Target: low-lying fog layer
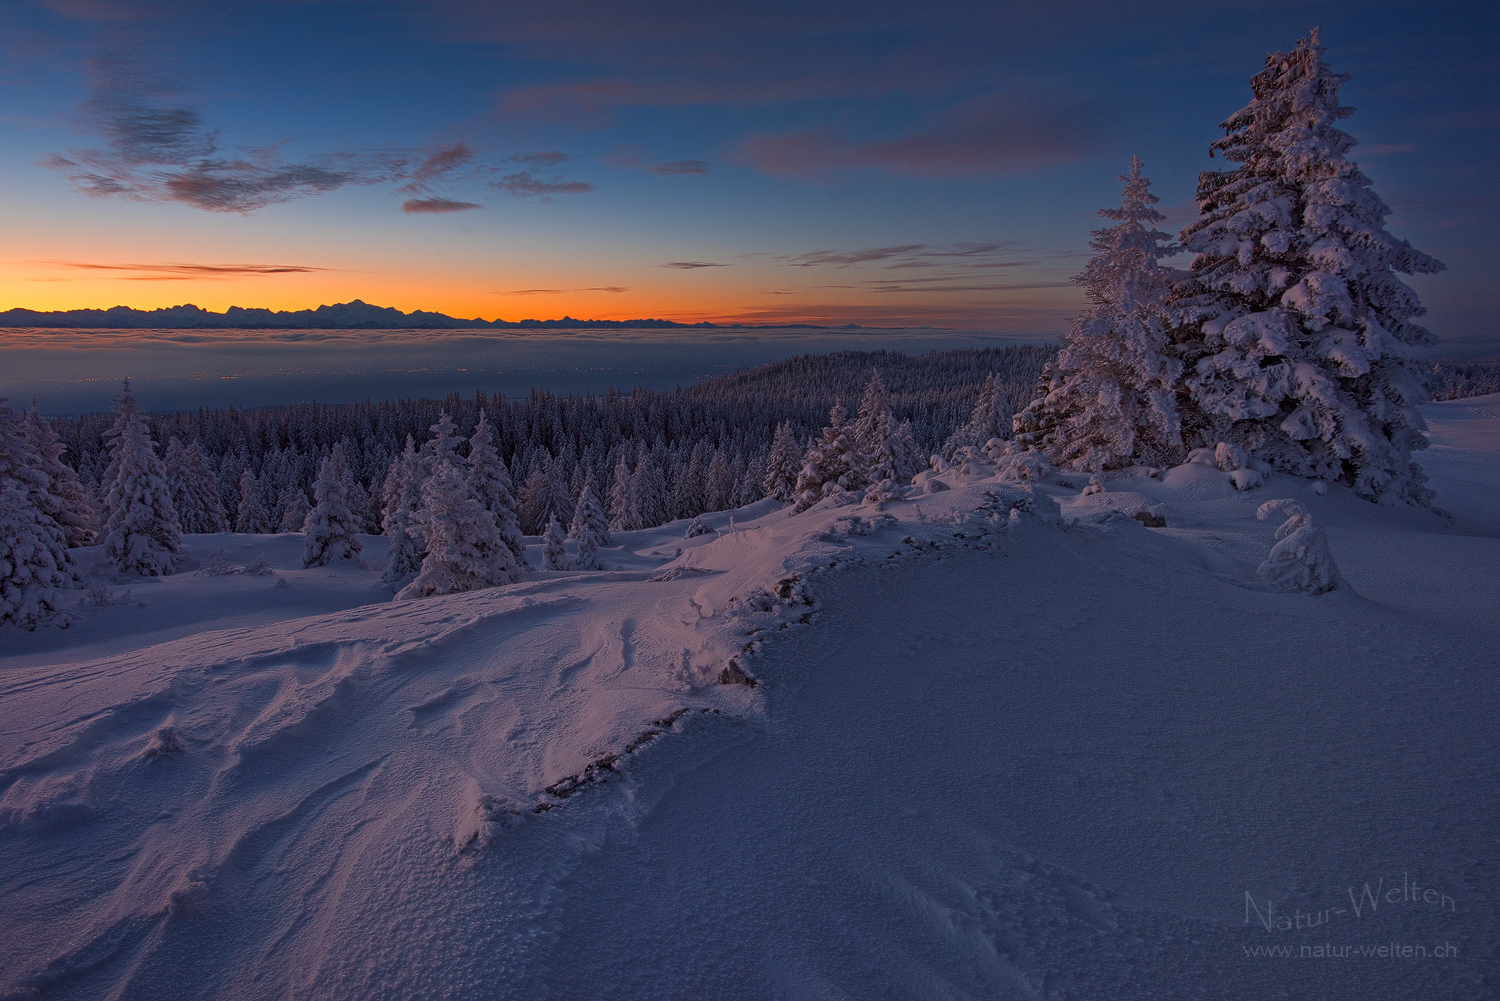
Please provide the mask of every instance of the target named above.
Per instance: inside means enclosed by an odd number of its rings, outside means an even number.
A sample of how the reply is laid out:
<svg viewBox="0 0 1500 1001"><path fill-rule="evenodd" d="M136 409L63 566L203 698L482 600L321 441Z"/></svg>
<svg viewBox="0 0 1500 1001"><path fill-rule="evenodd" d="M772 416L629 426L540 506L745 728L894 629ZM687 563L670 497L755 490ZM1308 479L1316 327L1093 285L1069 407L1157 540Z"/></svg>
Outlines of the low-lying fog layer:
<svg viewBox="0 0 1500 1001"><path fill-rule="evenodd" d="M477 389L514 396L538 389L579 393L638 387L667 388L801 354L846 350L893 350L914 352L1044 341L1044 337L982 331L896 328L837 330L800 328L761 330L667 328L594 330L74 330L40 329L6 331L0 350L0 395L24 402L35 397L45 413L64 414L106 409L126 375L148 411L231 405L246 407L309 401L336 403L367 399L433 397L456 391L468 396Z"/></svg>

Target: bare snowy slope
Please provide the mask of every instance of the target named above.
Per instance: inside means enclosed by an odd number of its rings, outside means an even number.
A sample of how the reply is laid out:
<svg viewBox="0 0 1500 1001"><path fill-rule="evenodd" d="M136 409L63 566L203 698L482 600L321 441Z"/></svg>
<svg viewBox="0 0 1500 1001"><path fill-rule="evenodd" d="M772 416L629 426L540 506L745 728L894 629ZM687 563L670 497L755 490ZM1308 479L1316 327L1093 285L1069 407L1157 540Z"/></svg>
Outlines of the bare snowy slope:
<svg viewBox="0 0 1500 1001"><path fill-rule="evenodd" d="M372 570L168 578L139 605L81 610L76 632L5 633L0 679L1 990L15 997L1245 997L1493 997L1495 968L1500 690L1496 400L1432 405L1434 483L1453 518L1381 507L1279 475L1243 495L1204 465L1111 480L1101 493L1053 483L1034 493L993 481L983 467L940 476L949 489L877 505L823 506L797 516L768 503L712 522L721 533L683 541L680 526L622 536L603 574L536 574L512 587L412 602L379 602ZM1255 507L1273 496L1303 501L1327 532L1346 585L1320 598L1262 590L1254 572L1273 540ZM1302 954L1303 946L1381 947L1445 947L1442 959ZM275 567L279 540L221 536L195 547L262 546ZM720 684L731 659L762 684ZM1166 527L1144 529L1135 512L1164 516Z"/></svg>

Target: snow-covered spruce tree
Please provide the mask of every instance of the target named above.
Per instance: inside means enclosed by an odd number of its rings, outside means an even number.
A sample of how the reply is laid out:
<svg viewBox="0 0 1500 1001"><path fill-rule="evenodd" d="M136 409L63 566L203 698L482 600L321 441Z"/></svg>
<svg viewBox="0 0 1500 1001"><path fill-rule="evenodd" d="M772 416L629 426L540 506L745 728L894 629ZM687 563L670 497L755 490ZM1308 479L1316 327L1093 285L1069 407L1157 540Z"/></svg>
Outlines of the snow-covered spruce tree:
<svg viewBox="0 0 1500 1001"><path fill-rule="evenodd" d="M421 468L412 436L407 434L405 450L392 461L383 485L382 531L389 541L382 579L387 584L399 583L419 570L425 556L425 550L418 521L418 514L422 505L420 476Z"/></svg>
<svg viewBox="0 0 1500 1001"><path fill-rule="evenodd" d="M521 575L510 550L501 538L495 517L483 507L468 479L451 456L435 465L422 488L422 506L418 521L428 549L416 578L396 595L400 600L468 591L518 581Z"/></svg>
<svg viewBox="0 0 1500 1001"><path fill-rule="evenodd" d="M609 503L610 529L616 531L631 531L642 527L639 512L632 489L630 469L622 452L614 469L610 488Z"/></svg>
<svg viewBox="0 0 1500 1001"><path fill-rule="evenodd" d="M565 543L565 535L555 515L550 516L543 534L543 570L567 570L569 566Z"/></svg>
<svg viewBox="0 0 1500 1001"><path fill-rule="evenodd" d="M63 532L37 508L25 484L9 475L0 475L0 625L12 623L28 630L48 621L68 625L67 616L59 614L59 591L72 585Z"/></svg>
<svg viewBox="0 0 1500 1001"><path fill-rule="evenodd" d="M781 501L790 502L796 499L797 481L802 464L801 455L790 421L784 421L776 430L769 455L763 485L766 496Z"/></svg>
<svg viewBox="0 0 1500 1001"><path fill-rule="evenodd" d="M108 516L104 526L104 557L121 572L156 576L171 574L181 543L178 519L165 478L165 467L157 455L146 421L127 382L116 400L116 420L109 434L111 459L105 484L104 509Z"/></svg>
<svg viewBox="0 0 1500 1001"><path fill-rule="evenodd" d="M287 486L282 489L278 501L279 518L277 524L278 532L298 532L302 531L311 508L305 492L299 487Z"/></svg>
<svg viewBox="0 0 1500 1001"><path fill-rule="evenodd" d="M331 454L322 461L318 477L314 485L314 506L306 521L303 561L305 567L326 566L338 560L355 558L363 547L357 536L358 520L347 504L343 448L336 445Z"/></svg>
<svg viewBox="0 0 1500 1001"><path fill-rule="evenodd" d="M668 491L665 475L661 467L649 453L645 453L639 459L633 474L631 484L634 508L638 515L641 527L646 528L657 526L671 520L671 497Z"/></svg>
<svg viewBox="0 0 1500 1001"><path fill-rule="evenodd" d="M1117 224L1093 232L1091 244L1095 254L1074 281L1083 287L1092 305L1071 323L1050 373L1046 393L1014 419L1019 443L1037 447L1057 466L1096 471L1137 464L1174 465L1184 455L1175 393L1182 365L1172 354L1170 344L1175 322L1170 304L1172 273L1158 262L1173 251L1167 234L1152 227L1163 219L1137 156L1121 179L1125 184L1120 207L1099 212Z"/></svg>
<svg viewBox="0 0 1500 1001"><path fill-rule="evenodd" d="M1008 403L1003 385L996 373L989 373L986 377L969 418L943 444L941 451L944 458L951 461L960 448L982 449L992 439L1006 440L1012 436L1012 412Z"/></svg>
<svg viewBox="0 0 1500 1001"><path fill-rule="evenodd" d="M37 471L47 478L46 492L36 500L42 513L52 518L62 530L69 548L91 545L96 537L97 515L92 502L74 470L61 459L65 447L49 422L41 415L34 402L24 421L24 433L30 449L37 457Z"/></svg>
<svg viewBox="0 0 1500 1001"><path fill-rule="evenodd" d="M1440 272L1444 265L1385 231L1386 206L1348 154L1357 142L1335 124L1355 111L1338 103L1338 91L1349 77L1329 70L1316 29L1290 53L1272 53L1252 82L1254 100L1223 123L1226 135L1211 147L1239 166L1200 175L1198 196L1201 218L1180 234L1184 248L1195 253L1190 279L1179 286L1179 306L1194 330L1178 348L1185 363L1184 439L1189 446L1211 447L1221 440L1239 445L1279 469L1299 475L1345 482L1363 497L1424 504L1432 498L1410 453L1426 445L1417 405L1425 399L1407 349L1434 340L1414 319L1425 313L1416 294L1395 275Z"/></svg>
<svg viewBox="0 0 1500 1001"><path fill-rule="evenodd" d="M586 536L591 539L595 552L600 547L610 545L612 541L609 533L608 522L594 492L592 473L587 472L581 490L574 508L574 515L569 526L569 538L579 542Z"/></svg>
<svg viewBox="0 0 1500 1001"><path fill-rule="evenodd" d="M468 470L469 481L480 504L495 520L500 537L509 550L516 564L523 568L527 566L524 539L519 526L513 484L506 466L500 459L494 446L493 427L488 421L484 410L480 410L475 430L469 441Z"/></svg>
<svg viewBox="0 0 1500 1001"><path fill-rule="evenodd" d="M684 532L684 538L693 538L711 534L714 534L714 530L705 522L700 514L695 516Z"/></svg>
<svg viewBox="0 0 1500 1001"><path fill-rule="evenodd" d="M863 456L855 435L855 426L847 417L847 412L841 404L835 404L829 414L829 425L824 428L820 437L810 441L796 485L798 512L805 510L839 490L853 490L868 483L867 471L860 466Z"/></svg>
<svg viewBox="0 0 1500 1001"><path fill-rule="evenodd" d="M260 498L260 485L254 474L248 469L241 472L239 491L239 502L236 514L235 531L239 533L256 534L265 534L269 529L269 518Z"/></svg>

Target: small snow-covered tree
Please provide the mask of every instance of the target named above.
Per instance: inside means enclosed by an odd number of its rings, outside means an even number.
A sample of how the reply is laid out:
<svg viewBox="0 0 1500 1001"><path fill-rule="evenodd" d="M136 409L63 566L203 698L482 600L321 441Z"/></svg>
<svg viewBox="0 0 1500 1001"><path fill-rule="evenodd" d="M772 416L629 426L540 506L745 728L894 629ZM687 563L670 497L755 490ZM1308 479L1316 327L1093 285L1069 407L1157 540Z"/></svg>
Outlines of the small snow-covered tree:
<svg viewBox="0 0 1500 1001"><path fill-rule="evenodd" d="M527 566L524 539L519 524L513 484L505 464L500 460L493 443L493 426L488 422L485 412L481 409L475 430L469 441L468 470L469 481L481 505L495 520L501 539L509 549L516 564L521 567Z"/></svg>
<svg viewBox="0 0 1500 1001"><path fill-rule="evenodd" d="M343 449L336 445L331 454L322 461L314 489L314 507L306 519L303 561L305 567L324 566L342 559L352 559L361 552L362 545L357 536L359 523L346 502Z"/></svg>
<svg viewBox="0 0 1500 1001"><path fill-rule="evenodd" d="M257 534L265 534L269 529L269 518L260 498L260 486L256 476L247 468L241 474L238 506L236 516L235 531L240 533Z"/></svg>
<svg viewBox="0 0 1500 1001"><path fill-rule="evenodd" d="M300 487L288 486L283 488L278 499L279 518L277 527L280 532L301 532L311 510L311 506L304 491Z"/></svg>
<svg viewBox="0 0 1500 1001"><path fill-rule="evenodd" d="M104 527L104 557L121 572L156 576L170 574L181 545L179 523L165 478L165 468L155 450L145 417L127 383L116 401L116 419L109 433L111 458L103 505L108 517Z"/></svg>
<svg viewBox="0 0 1500 1001"><path fill-rule="evenodd" d="M1425 312L1415 292L1396 276L1443 271L1443 265L1385 230L1389 209L1348 154L1357 142L1336 125L1355 110L1339 104L1338 91L1349 78L1328 68L1317 30L1288 53L1272 53L1252 82L1254 100L1223 123L1226 135L1211 147L1238 166L1201 174L1197 197L1202 218L1182 230L1181 243L1194 254L1191 279L1179 286L1179 306L1191 327L1178 349L1186 364L1184 430L1188 446L1211 447L1224 440L1289 473L1347 483L1362 497L1425 504L1432 498L1411 452L1427 446L1417 405L1425 400L1408 348L1432 343L1432 335L1414 320Z"/></svg>
<svg viewBox="0 0 1500 1001"><path fill-rule="evenodd" d="M392 461L383 485L382 530L389 541L382 580L390 584L398 583L418 571L426 554L418 519L422 498L421 467L412 437L408 434L404 451Z"/></svg>
<svg viewBox="0 0 1500 1001"><path fill-rule="evenodd" d="M569 527L569 537L577 541L588 535L593 541L594 548L610 545L612 541L609 531L608 522L594 492L592 473L585 473L584 482L574 509L574 515Z"/></svg>
<svg viewBox="0 0 1500 1001"><path fill-rule="evenodd" d="M802 465L801 454L789 420L777 427L768 458L763 484L765 496L784 502L791 502L797 498L797 480Z"/></svg>
<svg viewBox="0 0 1500 1001"><path fill-rule="evenodd" d="M694 516L692 521L684 532L684 538L693 538L711 534L714 534L714 530L703 520L702 515Z"/></svg>
<svg viewBox="0 0 1500 1001"><path fill-rule="evenodd" d="M1298 502L1287 499L1276 499L1263 503L1257 511L1257 518L1264 521L1281 511L1288 518L1276 531L1277 542L1256 572L1264 583L1277 590L1321 594L1338 587L1339 575L1325 534L1313 521L1311 513Z"/></svg>
<svg viewBox="0 0 1500 1001"><path fill-rule="evenodd" d="M1169 235L1152 227L1163 219L1137 156L1121 179L1125 184L1120 207L1099 212L1117 225L1094 231L1091 244L1095 254L1074 281L1083 287L1092 305L1071 323L1049 375L1045 394L1014 419L1019 444L1039 447L1054 465L1096 471L1135 464L1164 465L1181 460L1183 453L1176 390L1182 364L1171 354L1170 343L1176 320L1170 303L1172 272L1159 266L1161 258L1172 252Z"/></svg>
<svg viewBox="0 0 1500 1001"><path fill-rule="evenodd" d="M520 572L510 551L501 538L494 516L483 507L467 478L450 456L436 464L422 488L421 531L427 545L427 552L416 578L396 596L401 599L462 592L514 582L520 579Z"/></svg>
<svg viewBox="0 0 1500 1001"><path fill-rule="evenodd" d="M63 531L68 547L90 546L96 537L97 516L92 502L74 470L61 459L65 447L49 422L41 415L34 402L24 421L24 433L31 450L37 457L37 471L46 477L46 492L36 499L43 514L52 518Z"/></svg>
<svg viewBox="0 0 1500 1001"><path fill-rule="evenodd" d="M555 515L549 518L543 536L543 570L564 570L569 568L569 561L567 556L564 533Z"/></svg>

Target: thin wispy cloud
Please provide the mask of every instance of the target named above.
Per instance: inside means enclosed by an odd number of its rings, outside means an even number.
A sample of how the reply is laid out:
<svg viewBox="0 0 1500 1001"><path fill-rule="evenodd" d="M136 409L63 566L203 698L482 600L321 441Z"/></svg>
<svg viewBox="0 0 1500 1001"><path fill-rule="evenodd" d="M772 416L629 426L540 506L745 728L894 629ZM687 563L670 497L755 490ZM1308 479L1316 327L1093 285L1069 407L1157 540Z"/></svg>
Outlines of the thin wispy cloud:
<svg viewBox="0 0 1500 1001"><path fill-rule="evenodd" d="M70 261L46 261L41 263L55 267L95 271L126 272L121 277L129 277L133 274L158 280L177 278L224 278L278 274L323 272L331 269L310 266L273 264L211 265L184 263L155 263L123 264Z"/></svg>
<svg viewBox="0 0 1500 1001"><path fill-rule="evenodd" d="M827 127L752 137L736 153L740 161L776 176L819 178L843 169L873 169L895 174L928 177L978 176L1038 169L1076 161L1092 150L1099 136L1099 109L1095 104L1062 94L999 93L972 99L941 113L933 123L891 140L855 141Z"/></svg>
<svg viewBox="0 0 1500 1001"><path fill-rule="evenodd" d="M654 165L647 168L651 173L664 176L681 175L690 175L707 176L709 164L702 160L679 160Z"/></svg>
<svg viewBox="0 0 1500 1001"><path fill-rule="evenodd" d="M730 265L720 263L691 261L676 261L664 263L658 266L665 268L681 270L689 270L705 268L726 267Z"/></svg>
<svg viewBox="0 0 1500 1001"><path fill-rule="evenodd" d="M624 293L630 291L629 287L613 286L601 286L570 289L532 289L512 290L499 294L520 295L547 294L568 294L582 292Z"/></svg>
<svg viewBox="0 0 1500 1001"><path fill-rule="evenodd" d="M409 199L402 203L402 211L411 214L429 213L438 214L458 212L484 208L482 204L439 198Z"/></svg>
<svg viewBox="0 0 1500 1001"><path fill-rule="evenodd" d="M925 248L926 244L912 244L841 252L830 250L811 251L793 258L790 263L794 266L809 267L824 265L844 266L904 256Z"/></svg>
<svg viewBox="0 0 1500 1001"><path fill-rule="evenodd" d="M593 185L584 182L540 179L525 170L518 173L505 176L491 183L493 187L515 197L540 197L544 199L560 194L580 194L593 190Z"/></svg>
<svg viewBox="0 0 1500 1001"><path fill-rule="evenodd" d="M1022 266L1026 261L1003 261L994 259L1002 253L1011 254L1020 248L1014 243L968 241L947 245L910 244L852 250L819 250L783 258L790 266L843 268L883 261L886 269L933 268L976 270ZM931 281L948 279L914 279L914 281Z"/></svg>

